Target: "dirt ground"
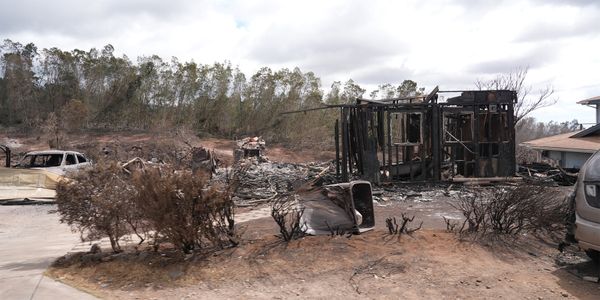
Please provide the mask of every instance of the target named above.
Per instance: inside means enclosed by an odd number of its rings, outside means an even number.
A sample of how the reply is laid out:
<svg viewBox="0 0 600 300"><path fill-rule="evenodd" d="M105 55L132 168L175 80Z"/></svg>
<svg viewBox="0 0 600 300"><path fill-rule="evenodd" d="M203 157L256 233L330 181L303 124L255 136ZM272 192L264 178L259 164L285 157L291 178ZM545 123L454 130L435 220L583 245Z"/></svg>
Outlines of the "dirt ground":
<svg viewBox="0 0 600 300"><path fill-rule="evenodd" d="M557 249L558 239L545 236L522 235L516 239L490 240L475 242L468 238L460 239L454 234L446 232L440 214L451 215L455 213L437 198L424 203L416 200L394 201L375 208L377 222L375 230L348 238L343 236L310 236L285 244L275 237L277 228L268 216L243 223L244 240L240 246L205 257L175 258L168 254L149 259L136 252L120 255L110 261L86 265L61 263L47 271L52 277L103 298L118 299L220 299L243 298L274 299L294 298L405 299L561 299L567 297L582 299L598 299L600 295L600 284L586 281L574 274L573 269L596 268L584 259L567 266L558 266L557 260L561 254ZM399 216L402 212L416 215L415 222L424 221L423 229L410 236L392 236L387 233L384 223L386 216Z"/></svg>
<svg viewBox="0 0 600 300"><path fill-rule="evenodd" d="M83 264L78 258L84 253L70 253L46 272L49 276L103 298L114 299L220 299L243 298L274 299L294 298L405 299L561 299L565 298L600 299L600 284L583 280L584 275L597 275L600 269L584 259L574 246L569 248L571 261L563 264L557 246L557 237L524 235L514 239L475 242L470 239L460 239L454 234L446 232L442 218L459 219L461 214L453 208L455 186L427 186L403 185L399 187L378 187L375 206L376 229L358 236L309 236L286 244L276 238L277 228L269 215L253 219L242 224L243 240L239 246L206 256L180 257L168 251L159 254L130 248L126 253L117 255L103 254L102 259ZM77 134L70 138L66 148L82 151L93 157L109 152L128 157L142 155L147 159L174 145L187 144L212 148L224 162L231 163L234 142L220 139L203 139L178 133L159 135L145 133L133 134L107 134ZM272 161L293 163L330 160L335 154L331 152L296 151L269 144L267 154ZM403 213L415 216L414 227L423 220L423 229L410 236L391 236L385 230L386 217L398 217ZM9 143L17 153L48 148L41 138L0 135L0 143ZM260 206L240 208L238 214L269 210ZM567 189L556 192L566 193Z"/></svg>
<svg viewBox="0 0 600 300"><path fill-rule="evenodd" d="M54 268L48 272L55 278L104 298L117 299L168 299L289 298L338 298L469 299L495 298L514 299L556 299L566 297L585 299L598 299L600 289L597 283L587 282L554 265L554 250L526 241L508 245L500 243L483 246L479 244L459 241L451 234L436 230L425 230L415 233L413 237L404 236L399 239L378 230L359 236L347 237L308 237L285 244L270 236L248 241L239 247L226 250L205 259L159 267L150 266L138 261L112 261L89 267Z"/></svg>
<svg viewBox="0 0 600 300"><path fill-rule="evenodd" d="M72 133L67 136L62 150L73 150L82 152L97 161L106 156L110 156L122 160L126 160L138 156L148 160L155 158L166 161L170 158L165 155L173 155L179 149L185 149L191 146L197 147L201 146L213 150L219 159L226 165L231 165L233 161L233 150L235 146L235 141L215 138L207 138L201 139L185 131L176 131L169 133L117 133ZM267 145L268 148L266 154L270 160L277 162L298 163L316 161L326 161L335 158L335 152L327 151L292 150L281 145ZM24 154L29 151L50 149L43 135L10 134L0 132L0 144L8 145L12 150L14 164Z"/></svg>

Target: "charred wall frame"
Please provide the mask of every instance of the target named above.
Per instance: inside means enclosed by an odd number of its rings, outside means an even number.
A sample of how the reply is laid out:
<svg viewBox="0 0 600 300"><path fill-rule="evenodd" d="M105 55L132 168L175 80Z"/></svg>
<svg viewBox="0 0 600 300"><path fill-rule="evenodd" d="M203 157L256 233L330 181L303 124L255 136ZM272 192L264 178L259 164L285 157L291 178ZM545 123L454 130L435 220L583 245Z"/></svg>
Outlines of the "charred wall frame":
<svg viewBox="0 0 600 300"><path fill-rule="evenodd" d="M512 177L516 171L515 148L514 105L516 101L516 93L512 91L447 91L461 94L442 103L437 103L438 90L426 97L407 99L393 99L377 101L358 99L356 105L340 105L340 118L335 125L336 163L336 173L342 181L348 181L353 174L372 182L401 181L436 181L449 180L457 176L468 177Z"/></svg>

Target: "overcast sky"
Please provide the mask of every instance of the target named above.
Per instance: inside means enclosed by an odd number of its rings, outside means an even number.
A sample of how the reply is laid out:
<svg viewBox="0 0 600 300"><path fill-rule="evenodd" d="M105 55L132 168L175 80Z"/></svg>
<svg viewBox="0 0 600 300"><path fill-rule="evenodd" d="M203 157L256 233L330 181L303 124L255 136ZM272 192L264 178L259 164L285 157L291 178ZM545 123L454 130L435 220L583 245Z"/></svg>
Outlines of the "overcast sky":
<svg viewBox="0 0 600 300"><path fill-rule="evenodd" d="M299 67L304 71L314 71L321 79L326 91L333 80L345 81L350 78L370 90L380 83L398 84L405 79L415 80L428 91L437 84L443 89L471 89L476 78L484 79L525 66L530 68L528 80L534 89L550 84L555 87L558 105L540 110L533 115L541 120L595 122L594 110L574 103L579 100L600 95L600 0L541 0L519 1L486 0L406 1L331 1L233 0L229 1L137 0L76 1L62 0L0 0L0 39L8 38L23 43L34 42L39 48L58 47L64 50L99 48L110 42L118 54L126 54L135 61L136 56L157 54L167 59L172 56L201 63L229 60L249 75L265 65L273 69Z"/></svg>

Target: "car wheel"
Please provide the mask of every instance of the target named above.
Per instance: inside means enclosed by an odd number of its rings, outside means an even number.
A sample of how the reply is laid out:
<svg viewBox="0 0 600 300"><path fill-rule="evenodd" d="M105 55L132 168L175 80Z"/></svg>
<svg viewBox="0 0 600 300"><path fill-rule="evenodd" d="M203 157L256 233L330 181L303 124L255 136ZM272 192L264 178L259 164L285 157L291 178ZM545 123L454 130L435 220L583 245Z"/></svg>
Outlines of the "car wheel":
<svg viewBox="0 0 600 300"><path fill-rule="evenodd" d="M591 249L589 249L585 251L588 256L589 257L590 257L592 261L596 264L600 264L600 251L595 250Z"/></svg>

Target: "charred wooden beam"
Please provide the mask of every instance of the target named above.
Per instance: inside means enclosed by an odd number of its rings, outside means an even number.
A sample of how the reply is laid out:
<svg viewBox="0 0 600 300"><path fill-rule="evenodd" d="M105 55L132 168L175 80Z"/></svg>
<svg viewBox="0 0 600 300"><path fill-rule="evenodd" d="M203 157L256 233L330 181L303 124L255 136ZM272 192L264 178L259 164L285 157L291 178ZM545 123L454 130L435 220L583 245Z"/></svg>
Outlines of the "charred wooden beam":
<svg viewBox="0 0 600 300"><path fill-rule="evenodd" d="M340 176L340 147L339 142L340 144L339 131L339 119L336 119L334 130L335 149L336 153L336 158L335 162L336 166L336 177L339 178Z"/></svg>

